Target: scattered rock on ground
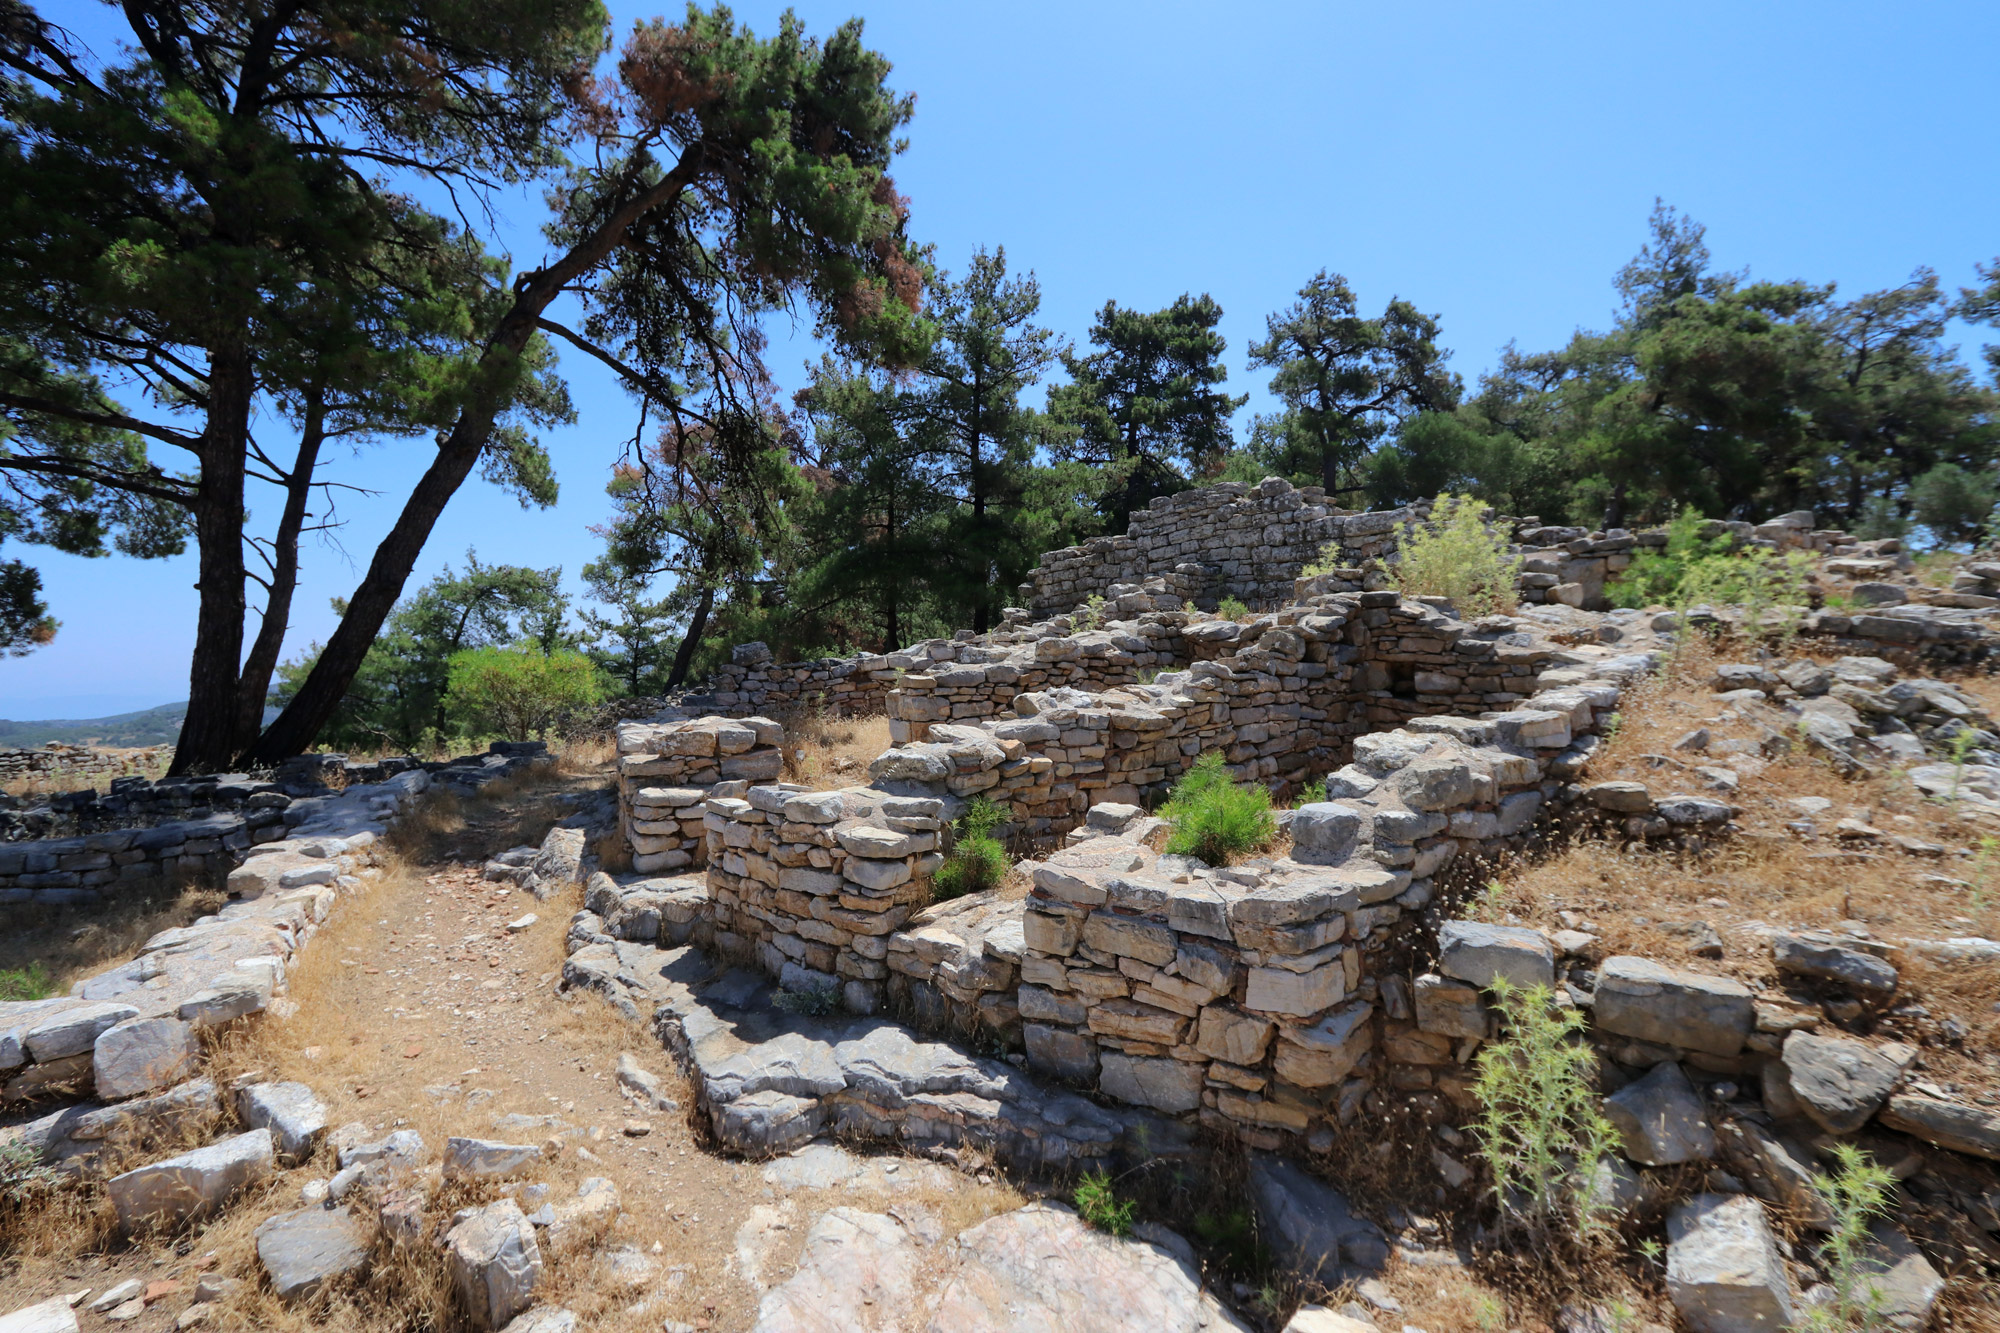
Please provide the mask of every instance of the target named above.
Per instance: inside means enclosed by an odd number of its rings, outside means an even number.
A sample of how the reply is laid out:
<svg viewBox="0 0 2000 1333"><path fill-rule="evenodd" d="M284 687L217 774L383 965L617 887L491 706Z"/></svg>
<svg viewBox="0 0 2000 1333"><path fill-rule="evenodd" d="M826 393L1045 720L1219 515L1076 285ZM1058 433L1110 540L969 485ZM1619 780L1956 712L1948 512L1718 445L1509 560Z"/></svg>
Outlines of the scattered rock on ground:
<svg viewBox="0 0 2000 1333"><path fill-rule="evenodd" d="M1785 1261L1757 1200L1743 1195L1700 1194L1675 1210L1668 1220L1667 1291L1681 1317L1695 1333L1747 1333L1788 1328L1795 1313Z"/></svg>
<svg viewBox="0 0 2000 1333"><path fill-rule="evenodd" d="M260 1224L255 1233L258 1256L278 1296L289 1302L310 1296L330 1280L362 1270L367 1264L372 1242L371 1228L347 1206L329 1209L308 1208L277 1215Z"/></svg>
<svg viewBox="0 0 2000 1333"><path fill-rule="evenodd" d="M238 1113L244 1123L254 1128L267 1128L273 1133L278 1160L284 1165L295 1166L309 1158L328 1128L327 1108L306 1084L295 1082L270 1082L252 1084L238 1089L236 1099Z"/></svg>
<svg viewBox="0 0 2000 1333"><path fill-rule="evenodd" d="M445 1241L452 1281L477 1329L500 1330L530 1306L533 1290L542 1276L543 1260L531 1225L515 1200L508 1198L476 1210L448 1232Z"/></svg>

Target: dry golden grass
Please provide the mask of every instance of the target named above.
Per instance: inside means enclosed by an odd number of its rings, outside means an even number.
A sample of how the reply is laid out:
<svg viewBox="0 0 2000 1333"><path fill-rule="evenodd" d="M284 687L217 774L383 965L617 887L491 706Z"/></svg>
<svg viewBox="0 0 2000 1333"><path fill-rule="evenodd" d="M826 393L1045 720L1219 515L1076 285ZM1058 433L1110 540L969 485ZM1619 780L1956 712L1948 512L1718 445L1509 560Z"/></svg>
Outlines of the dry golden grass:
<svg viewBox="0 0 2000 1333"><path fill-rule="evenodd" d="M120 895L112 906L39 908L13 913L0 911L0 972L39 967L51 994L65 994L72 982L132 956L147 939L160 931L183 925L217 910L226 899L220 891L197 884L169 885Z"/></svg>
<svg viewBox="0 0 2000 1333"><path fill-rule="evenodd" d="M1565 910L1586 919L1607 953L1638 953L1783 988L1759 929L1829 928L1855 920L1886 942L1966 935L2000 936L2000 853L1981 854L1981 839L2000 835L2000 824L1924 797L1903 773L1887 769L1851 778L1795 746L1772 760L1741 765L1740 788L1724 798L1740 809L1740 835L1699 856L1630 846L1614 831L1577 841L1544 860L1503 873L1496 908L1548 929L1560 929ZM1692 644L1670 672L1630 690L1621 706L1621 726L1592 763L1587 782L1622 779L1644 782L1657 796L1679 791L1706 793L1696 766L1723 766L1721 758L1673 751L1673 740L1704 725L1714 740L1751 739L1785 726L1782 714L1729 717L1707 683L1717 662L1746 660L1738 647ZM2000 1083L2000 968L1928 961L1911 949L1891 956L1904 975L1899 1001L1914 1000L1931 1010L1932 1023L1954 1018L1971 1032L1962 1043L1928 1042L1925 1059L1934 1075L1980 1087ZM1694 959L1688 938L1660 930L1661 923L1709 921L1725 940L1723 959ZM2000 681L1983 674L1953 680L1990 711L2000 710ZM1805 818L1790 801L1813 796L1832 802L1809 837L1789 826ZM1835 822L1850 817L1884 834L1878 841L1836 838ZM1945 849L1940 857L1912 855L1890 840L1896 835Z"/></svg>
<svg viewBox="0 0 2000 1333"><path fill-rule="evenodd" d="M813 711L786 723L786 778L815 790L830 790L867 783L869 764L891 745L887 717L879 715L843 717Z"/></svg>

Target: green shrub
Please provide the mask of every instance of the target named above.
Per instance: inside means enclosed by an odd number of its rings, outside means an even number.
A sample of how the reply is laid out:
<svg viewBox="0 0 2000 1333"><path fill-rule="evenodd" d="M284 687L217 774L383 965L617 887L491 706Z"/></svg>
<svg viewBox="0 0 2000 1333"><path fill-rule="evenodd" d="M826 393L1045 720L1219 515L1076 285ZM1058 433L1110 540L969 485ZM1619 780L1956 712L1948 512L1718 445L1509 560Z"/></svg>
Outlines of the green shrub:
<svg viewBox="0 0 2000 1333"><path fill-rule="evenodd" d="M1131 1231L1135 1210L1134 1201L1118 1199L1108 1170L1084 1173L1074 1193L1074 1201L1080 1215L1087 1224L1113 1235L1123 1237Z"/></svg>
<svg viewBox="0 0 2000 1333"><path fill-rule="evenodd" d="M1241 622L1251 617L1250 608L1241 600L1233 596L1226 596L1219 601L1216 615L1221 619Z"/></svg>
<svg viewBox="0 0 2000 1333"><path fill-rule="evenodd" d="M1173 826L1165 850L1173 854L1193 856L1211 865L1226 865L1231 857L1267 846L1277 832L1269 791L1259 786L1234 784L1220 752L1205 753L1176 783L1170 797L1158 813Z"/></svg>
<svg viewBox="0 0 2000 1333"><path fill-rule="evenodd" d="M981 795L973 797L954 824L956 835L955 845L933 876L932 889L934 899L946 900L997 887L1012 867L1012 860L1003 844L993 836L993 830L1008 820L1008 812Z"/></svg>
<svg viewBox="0 0 2000 1333"><path fill-rule="evenodd" d="M582 653L568 650L544 653L536 646L517 649L483 648L457 653L449 661L448 706L452 714L472 731L521 739L544 734L567 718L601 701L601 682L594 665Z"/></svg>
<svg viewBox="0 0 2000 1333"><path fill-rule="evenodd" d="M1327 780L1322 776L1302 786L1294 803L1295 807L1328 801Z"/></svg>
<svg viewBox="0 0 2000 1333"><path fill-rule="evenodd" d="M1941 462L1915 479L1908 490L1915 520L1929 531L1937 547L1967 543L1977 545L1987 533L1989 520L1995 509L1996 487L1992 473L1985 469L1969 471L1952 462Z"/></svg>
<svg viewBox="0 0 2000 1333"><path fill-rule="evenodd" d="M1834 1222L1819 1255L1827 1273L1831 1296L1808 1312L1804 1327L1815 1330L1866 1330L1870 1332L1891 1327L1884 1315L1884 1293L1872 1279L1879 1269L1869 1256L1871 1224L1886 1210L1894 1176L1853 1144L1834 1145L1835 1172L1816 1175L1813 1187L1830 1212Z"/></svg>
<svg viewBox="0 0 2000 1333"><path fill-rule="evenodd" d="M1076 616L1078 631L1087 631L1099 628L1104 624L1106 599L1102 594L1092 594L1086 601Z"/></svg>
<svg viewBox="0 0 2000 1333"><path fill-rule="evenodd" d="M1400 541L1400 556L1393 575L1405 594L1448 597L1462 614L1473 616L1513 611L1518 604L1516 581L1521 557L1510 552L1506 535L1488 526L1489 506L1471 496L1438 495L1429 519L1413 524Z"/></svg>
<svg viewBox="0 0 2000 1333"><path fill-rule="evenodd" d="M1684 510L1669 525L1665 550L1640 553L1626 571L1606 586L1606 597L1616 606L1631 608L1665 605L1683 613L1697 604L1741 606L1746 630L1754 635L1776 632L1787 643L1796 632L1808 599L1807 576L1813 558L1805 551L1777 552L1754 546L1734 554L1728 536L1705 537L1706 520L1695 509Z"/></svg>
<svg viewBox="0 0 2000 1333"><path fill-rule="evenodd" d="M1729 557L1732 543L1726 534L1714 537L1704 535L1708 522L1697 509L1685 508L1667 525L1667 545L1663 548L1645 548L1635 555L1629 567L1606 585L1605 596L1615 606L1632 610L1661 605L1680 605L1677 594L1691 565L1712 557Z"/></svg>
<svg viewBox="0 0 2000 1333"><path fill-rule="evenodd" d="M1476 1134L1491 1172L1503 1223L1509 1229L1524 1229L1539 1248L1563 1236L1590 1237L1604 1228L1603 1210L1592 1202L1591 1185L1599 1163L1616 1148L1615 1132L1600 1110L1595 1081L1595 1055L1580 1038L1586 1023L1580 1009L1556 1009L1549 988L1539 985L1522 990L1497 977L1491 988L1506 1024L1507 1037L1480 1052L1474 1091L1480 1110Z"/></svg>
<svg viewBox="0 0 2000 1333"><path fill-rule="evenodd" d="M56 987L45 965L38 960L22 968L0 969L0 1002L15 1002L40 1000L51 995Z"/></svg>

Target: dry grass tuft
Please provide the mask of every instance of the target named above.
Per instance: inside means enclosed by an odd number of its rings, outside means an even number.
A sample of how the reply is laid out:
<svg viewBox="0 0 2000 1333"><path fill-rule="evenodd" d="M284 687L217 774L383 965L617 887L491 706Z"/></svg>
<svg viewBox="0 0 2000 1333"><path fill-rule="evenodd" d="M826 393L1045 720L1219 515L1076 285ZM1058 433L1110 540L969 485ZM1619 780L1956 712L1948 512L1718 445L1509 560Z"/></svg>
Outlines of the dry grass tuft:
<svg viewBox="0 0 2000 1333"><path fill-rule="evenodd" d="M891 746L887 717L880 715L845 717L818 711L803 714L786 722L785 760L787 778L816 790L829 790L866 783L869 764Z"/></svg>
<svg viewBox="0 0 2000 1333"><path fill-rule="evenodd" d="M0 910L0 972L40 967L52 994L65 994L73 981L133 956L147 939L163 930L184 925L218 910L227 899L221 891L202 883L168 884L153 889L121 892L111 905L23 909L18 915Z"/></svg>

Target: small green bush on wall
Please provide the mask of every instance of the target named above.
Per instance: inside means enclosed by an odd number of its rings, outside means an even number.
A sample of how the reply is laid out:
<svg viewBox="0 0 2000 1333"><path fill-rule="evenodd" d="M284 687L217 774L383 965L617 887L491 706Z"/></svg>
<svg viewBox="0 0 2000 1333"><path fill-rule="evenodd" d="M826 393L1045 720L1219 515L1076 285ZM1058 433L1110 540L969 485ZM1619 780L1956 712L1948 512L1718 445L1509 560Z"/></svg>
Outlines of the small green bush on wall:
<svg viewBox="0 0 2000 1333"><path fill-rule="evenodd" d="M1265 847L1277 834L1269 791L1260 786L1233 783L1221 753L1212 751L1199 757L1194 766L1177 781L1170 798L1158 813L1173 826L1165 849L1170 853L1195 857L1211 865L1226 865L1231 858Z"/></svg>

